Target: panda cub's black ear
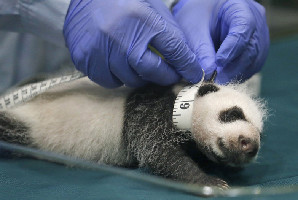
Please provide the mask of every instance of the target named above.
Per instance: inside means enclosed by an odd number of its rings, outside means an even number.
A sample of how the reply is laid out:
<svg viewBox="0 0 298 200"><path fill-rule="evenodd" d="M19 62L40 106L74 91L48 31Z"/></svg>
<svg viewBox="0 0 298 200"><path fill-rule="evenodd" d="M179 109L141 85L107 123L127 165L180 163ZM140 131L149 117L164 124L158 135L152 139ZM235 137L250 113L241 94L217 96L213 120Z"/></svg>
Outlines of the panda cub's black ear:
<svg viewBox="0 0 298 200"><path fill-rule="evenodd" d="M206 83L208 84L204 84L199 88L198 93L197 95L202 97L203 96L212 92L216 92L220 89L218 87L211 83Z"/></svg>

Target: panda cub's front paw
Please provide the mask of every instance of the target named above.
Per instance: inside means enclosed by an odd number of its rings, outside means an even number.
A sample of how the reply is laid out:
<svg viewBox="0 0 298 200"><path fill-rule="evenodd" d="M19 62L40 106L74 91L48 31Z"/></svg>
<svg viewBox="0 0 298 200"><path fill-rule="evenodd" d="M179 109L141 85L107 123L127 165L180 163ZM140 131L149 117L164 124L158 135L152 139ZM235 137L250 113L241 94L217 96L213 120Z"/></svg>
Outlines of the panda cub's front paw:
<svg viewBox="0 0 298 200"><path fill-rule="evenodd" d="M224 190L229 189L229 186L227 182L219 178L214 177L210 176L205 176L205 177L200 179L197 183L205 186L212 186L217 187Z"/></svg>

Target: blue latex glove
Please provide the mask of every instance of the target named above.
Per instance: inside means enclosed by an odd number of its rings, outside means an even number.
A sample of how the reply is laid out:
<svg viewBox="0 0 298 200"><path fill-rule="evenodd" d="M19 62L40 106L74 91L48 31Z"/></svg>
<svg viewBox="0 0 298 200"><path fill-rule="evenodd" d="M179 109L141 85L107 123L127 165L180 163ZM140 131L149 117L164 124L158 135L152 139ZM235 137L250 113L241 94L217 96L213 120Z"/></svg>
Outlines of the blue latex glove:
<svg viewBox="0 0 298 200"><path fill-rule="evenodd" d="M215 81L222 84L236 80L244 81L260 70L264 63L268 53L269 43L269 37L268 28L266 23L265 10L261 5L251 0L181 0L173 7L173 14L176 20L181 27L192 49L195 53L200 63L206 74L207 78L211 76L212 72L217 69L218 74Z"/></svg>
<svg viewBox="0 0 298 200"><path fill-rule="evenodd" d="M63 31L67 46L69 49L74 63L77 69L88 75L91 80L105 87L112 88L120 86L124 84L131 87L139 87L144 85L149 82L153 82L162 85L167 85L172 84L180 80L181 76L188 81L194 83L198 82L202 76L202 70L194 54L187 45L183 34L176 23L171 13L161 0L72 0L66 17ZM166 60L162 60L159 56L148 49L148 43L160 52Z"/></svg>

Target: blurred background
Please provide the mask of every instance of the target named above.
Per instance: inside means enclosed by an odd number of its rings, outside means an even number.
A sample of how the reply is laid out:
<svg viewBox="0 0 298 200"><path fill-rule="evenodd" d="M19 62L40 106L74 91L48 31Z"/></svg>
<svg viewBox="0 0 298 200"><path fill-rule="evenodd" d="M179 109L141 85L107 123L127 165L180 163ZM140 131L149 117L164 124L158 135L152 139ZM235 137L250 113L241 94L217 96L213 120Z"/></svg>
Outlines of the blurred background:
<svg viewBox="0 0 298 200"><path fill-rule="evenodd" d="M279 38L286 37L293 35L298 34L298 1L296 0L259 0L258 2L262 4L266 8L267 20L268 25L269 25L271 41Z"/></svg>

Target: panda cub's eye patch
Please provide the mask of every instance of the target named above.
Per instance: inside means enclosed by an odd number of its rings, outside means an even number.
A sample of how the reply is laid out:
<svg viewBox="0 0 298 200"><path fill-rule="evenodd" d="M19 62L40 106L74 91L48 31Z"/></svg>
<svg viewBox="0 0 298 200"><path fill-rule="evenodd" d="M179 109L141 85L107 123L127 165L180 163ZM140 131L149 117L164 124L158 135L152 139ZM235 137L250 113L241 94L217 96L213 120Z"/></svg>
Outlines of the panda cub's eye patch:
<svg viewBox="0 0 298 200"><path fill-rule="evenodd" d="M219 119L220 121L225 123L237 121L235 120L242 120L247 121L244 114L242 109L236 106L233 107L228 109L224 111L221 111L219 115Z"/></svg>
<svg viewBox="0 0 298 200"><path fill-rule="evenodd" d="M205 84L200 87L198 91L198 96L202 96L201 97L212 92L216 92L220 89L218 87L213 84L209 83L210 84Z"/></svg>

